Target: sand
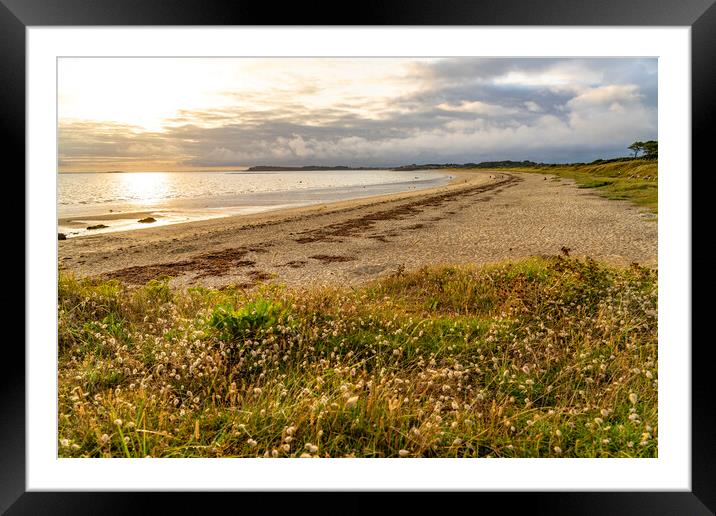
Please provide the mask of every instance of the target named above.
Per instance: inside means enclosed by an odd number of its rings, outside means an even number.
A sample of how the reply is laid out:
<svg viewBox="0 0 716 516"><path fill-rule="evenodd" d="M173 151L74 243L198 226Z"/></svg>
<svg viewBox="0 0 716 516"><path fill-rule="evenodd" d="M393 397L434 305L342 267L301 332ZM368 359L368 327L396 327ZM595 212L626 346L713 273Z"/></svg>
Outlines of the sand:
<svg viewBox="0 0 716 516"><path fill-rule="evenodd" d="M355 285L404 268L411 269L427 265L485 263L537 255L558 255L566 247L572 256L587 256L620 266L635 263L657 267L657 225L655 216L627 202L604 199L588 189L578 189L573 181L548 175L495 171L451 173L457 177L451 184L438 188L300 208L147 228L139 230L89 235L58 242L59 268L83 277L115 278L139 284L166 273L175 287L198 285L217 287L235 284L250 288L263 281L274 281L293 286L320 284Z"/></svg>

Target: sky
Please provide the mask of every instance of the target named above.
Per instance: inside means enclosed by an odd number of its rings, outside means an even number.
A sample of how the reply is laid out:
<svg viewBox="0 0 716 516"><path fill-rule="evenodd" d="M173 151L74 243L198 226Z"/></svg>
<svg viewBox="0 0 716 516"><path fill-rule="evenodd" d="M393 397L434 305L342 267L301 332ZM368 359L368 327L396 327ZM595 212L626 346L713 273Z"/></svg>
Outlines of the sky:
<svg viewBox="0 0 716 516"><path fill-rule="evenodd" d="M196 170L245 167L257 165L389 166L429 163L461 163L500 160L527 160L556 163L589 161L629 155L628 147L633 141L657 139L657 58L468 58L60 58L58 68L59 172L123 170Z"/></svg>

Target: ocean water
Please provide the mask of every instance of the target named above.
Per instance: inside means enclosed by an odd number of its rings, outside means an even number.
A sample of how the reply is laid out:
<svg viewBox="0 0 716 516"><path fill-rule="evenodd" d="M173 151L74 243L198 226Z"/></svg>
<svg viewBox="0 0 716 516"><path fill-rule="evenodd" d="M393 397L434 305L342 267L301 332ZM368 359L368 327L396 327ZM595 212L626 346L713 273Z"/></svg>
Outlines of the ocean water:
<svg viewBox="0 0 716 516"><path fill-rule="evenodd" d="M58 175L58 230L70 237L91 233L136 229L174 223L258 212L435 187L447 183L452 176L441 171L342 170L344 171L188 172L91 173ZM138 217L152 216L157 221L151 224L139 223ZM89 231L87 227L100 224L108 227Z"/></svg>

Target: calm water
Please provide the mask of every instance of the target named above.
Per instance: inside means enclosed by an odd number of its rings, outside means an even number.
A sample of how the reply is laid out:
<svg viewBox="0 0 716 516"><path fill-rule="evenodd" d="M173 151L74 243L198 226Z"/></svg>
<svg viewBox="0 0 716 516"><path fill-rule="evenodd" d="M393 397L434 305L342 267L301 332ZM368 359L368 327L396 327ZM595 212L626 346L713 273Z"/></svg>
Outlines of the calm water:
<svg viewBox="0 0 716 516"><path fill-rule="evenodd" d="M350 171L281 172L165 172L60 174L58 178L58 203L59 231L74 236L87 233L86 226L101 223L109 228L90 231L94 233L141 228L164 224L232 215L254 213L287 207L295 207L437 186L449 182L450 176L438 171L409 171L399 172L386 170ZM155 224L137 224L137 213L150 214L158 220Z"/></svg>

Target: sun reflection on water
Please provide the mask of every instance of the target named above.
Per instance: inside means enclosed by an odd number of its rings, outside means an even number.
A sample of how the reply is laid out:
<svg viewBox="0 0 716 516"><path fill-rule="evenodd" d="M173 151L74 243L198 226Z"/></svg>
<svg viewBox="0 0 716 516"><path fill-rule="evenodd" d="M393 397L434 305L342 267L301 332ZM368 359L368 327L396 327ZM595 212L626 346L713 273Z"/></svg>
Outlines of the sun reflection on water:
<svg viewBox="0 0 716 516"><path fill-rule="evenodd" d="M126 198L131 202L140 205L150 205L155 204L167 197L170 191L170 179L167 173L161 172L137 172L121 174L121 187L125 194Z"/></svg>

